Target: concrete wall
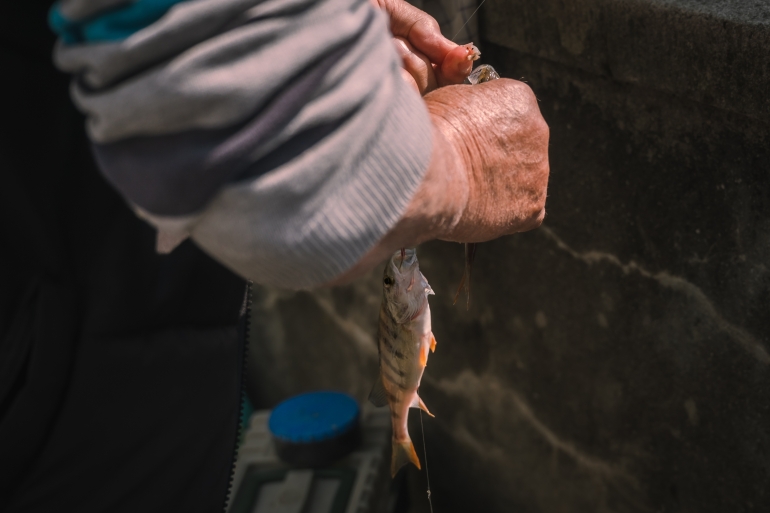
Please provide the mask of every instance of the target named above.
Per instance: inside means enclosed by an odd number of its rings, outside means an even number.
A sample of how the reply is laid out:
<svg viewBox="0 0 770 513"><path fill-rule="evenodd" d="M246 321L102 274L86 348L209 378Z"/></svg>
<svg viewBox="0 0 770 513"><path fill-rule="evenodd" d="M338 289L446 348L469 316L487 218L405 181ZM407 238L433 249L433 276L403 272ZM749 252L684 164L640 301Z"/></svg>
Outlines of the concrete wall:
<svg viewBox="0 0 770 513"><path fill-rule="evenodd" d="M483 59L506 76L526 80L535 91L551 130L551 179L546 222L539 230L479 245L470 310L450 304L462 270L462 248L456 244L432 243L418 249L422 269L437 294L431 301L438 347L428 364L421 394L436 417L425 422L434 505L437 512L770 512L770 54L770 7L760 2L488 0L480 12ZM255 399L266 406L289 394L318 387L344 388L364 400L376 372L375 332L380 293L379 270L353 286L295 295L257 288L251 386ZM409 469L414 511L425 511L424 474ZM419 440L419 422L415 411L411 433Z"/></svg>

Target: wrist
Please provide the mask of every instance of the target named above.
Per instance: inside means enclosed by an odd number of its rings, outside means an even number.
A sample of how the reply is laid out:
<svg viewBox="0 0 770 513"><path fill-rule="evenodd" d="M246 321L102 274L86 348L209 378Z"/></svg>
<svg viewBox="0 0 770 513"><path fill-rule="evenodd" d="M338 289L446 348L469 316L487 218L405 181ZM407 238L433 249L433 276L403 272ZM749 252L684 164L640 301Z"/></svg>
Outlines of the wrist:
<svg viewBox="0 0 770 513"><path fill-rule="evenodd" d="M425 98L432 121L434 148L431 164L442 170L444 193L443 191L445 219L442 229L435 237L442 240L463 241L467 236L463 228L471 211L471 200L474 194L475 184L473 178L473 160L464 123L456 115L457 106L444 102L445 98L430 94ZM443 88L448 90L452 86Z"/></svg>
<svg viewBox="0 0 770 513"><path fill-rule="evenodd" d="M423 182L424 186L422 192L425 198L430 197L433 204L430 215L433 220L427 231L425 240L432 239L452 240L453 236L467 211L470 195L470 180L462 149L457 143L457 139L452 136L453 129L447 121L431 111L433 138L433 147L431 161Z"/></svg>
<svg viewBox="0 0 770 513"><path fill-rule="evenodd" d="M453 240L452 235L463 218L469 198L468 179L457 151L444 133L447 128L441 129L442 121L432 115L432 146L431 158L420 185L399 222L353 267L326 285L332 286L344 284L359 276L392 255L398 248L414 246L426 241L436 239Z"/></svg>

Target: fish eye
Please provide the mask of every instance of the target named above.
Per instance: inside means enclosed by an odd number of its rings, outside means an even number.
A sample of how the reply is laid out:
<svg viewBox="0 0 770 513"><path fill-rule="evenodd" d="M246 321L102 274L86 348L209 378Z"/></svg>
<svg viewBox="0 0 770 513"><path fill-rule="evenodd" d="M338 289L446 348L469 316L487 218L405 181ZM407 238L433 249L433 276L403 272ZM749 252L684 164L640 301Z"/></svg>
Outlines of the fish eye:
<svg viewBox="0 0 770 513"><path fill-rule="evenodd" d="M386 286L390 286L393 285L394 281L390 276L385 276L383 280L383 281Z"/></svg>

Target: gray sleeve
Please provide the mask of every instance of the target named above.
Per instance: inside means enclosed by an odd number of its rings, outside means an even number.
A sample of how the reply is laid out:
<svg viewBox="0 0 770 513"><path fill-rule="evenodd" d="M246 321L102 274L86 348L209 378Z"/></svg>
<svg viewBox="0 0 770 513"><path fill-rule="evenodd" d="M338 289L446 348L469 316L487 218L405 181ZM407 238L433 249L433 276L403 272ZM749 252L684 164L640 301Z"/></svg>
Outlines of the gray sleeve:
<svg viewBox="0 0 770 513"><path fill-rule="evenodd" d="M286 288L308 288L327 282L352 266L398 222L422 179L431 155L431 125L423 100L400 79L400 61L391 44L385 18L365 0L194 0L176 4L162 18L122 40L57 45L55 59L60 68L75 74L71 95L87 117L87 127L98 163L106 177L168 241L190 237L207 252L238 273L258 282Z"/></svg>

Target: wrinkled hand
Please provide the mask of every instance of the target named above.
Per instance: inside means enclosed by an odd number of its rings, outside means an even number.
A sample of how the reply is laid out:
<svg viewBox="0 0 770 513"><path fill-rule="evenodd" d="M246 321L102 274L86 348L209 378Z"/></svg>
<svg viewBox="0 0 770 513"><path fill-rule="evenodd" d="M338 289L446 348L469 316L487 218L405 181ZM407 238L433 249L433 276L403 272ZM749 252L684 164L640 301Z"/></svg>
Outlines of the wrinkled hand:
<svg viewBox="0 0 770 513"><path fill-rule="evenodd" d="M454 179L449 183L448 197L460 197L467 187L467 202L458 221L438 238L463 242L481 242L504 235L529 230L540 226L545 215L546 192L549 172L548 153L549 129L541 115L536 97L527 84L509 79L500 79L475 86L451 86L437 89L424 97L439 135L436 151L443 152L444 168L449 169L452 164L459 166L461 175L466 180Z"/></svg>
<svg viewBox="0 0 770 513"><path fill-rule="evenodd" d="M444 215L444 222L434 222L434 236L447 240L466 242L479 242L535 228L541 224L545 214L546 191L549 172L548 153L549 129L541 115L535 96L528 86L518 81L502 79L474 86L459 86L472 70L471 50L466 46L460 46L443 37L435 19L402 0L371 0L373 4L388 13L396 47L402 57L404 78L423 94L433 119L435 145L431 168L441 169L442 177L429 170L424 186L415 199L427 211L456 212L451 221ZM441 187L449 189L442 196L445 200L442 206L437 205L435 194Z"/></svg>
<svg viewBox="0 0 770 513"><path fill-rule="evenodd" d="M506 235L533 229L541 224L545 215L546 192L549 172L548 153L549 129L541 115L535 96L527 84L509 79L500 79L477 85L457 85L439 88L424 97L433 121L433 154L422 183L400 221L351 269L330 283L334 285L345 283L369 270L393 254L398 248L411 247L428 240L439 239L460 242L482 242Z"/></svg>
<svg viewBox="0 0 770 513"><path fill-rule="evenodd" d="M473 60L468 58L472 53L467 45L457 45L443 36L435 19L403 0L370 0L373 4L387 13L390 19L395 46L403 62L402 74L405 80L412 85L423 95L441 86L462 83L472 70Z"/></svg>
<svg viewBox="0 0 770 513"><path fill-rule="evenodd" d="M549 129L540 112L536 97L525 83L508 79L500 79L477 85L457 85L471 72L472 62L467 60L467 51L442 37L434 19L400 0L371 0L391 13L392 30L397 40L405 42L410 54L404 57L405 75L423 95L433 122L433 150L430 164L419 187L399 222L352 268L328 284L341 284L361 275L393 254L398 248L411 247L428 240L439 239L460 242L481 242L538 227L544 219L549 168L548 155Z"/></svg>

